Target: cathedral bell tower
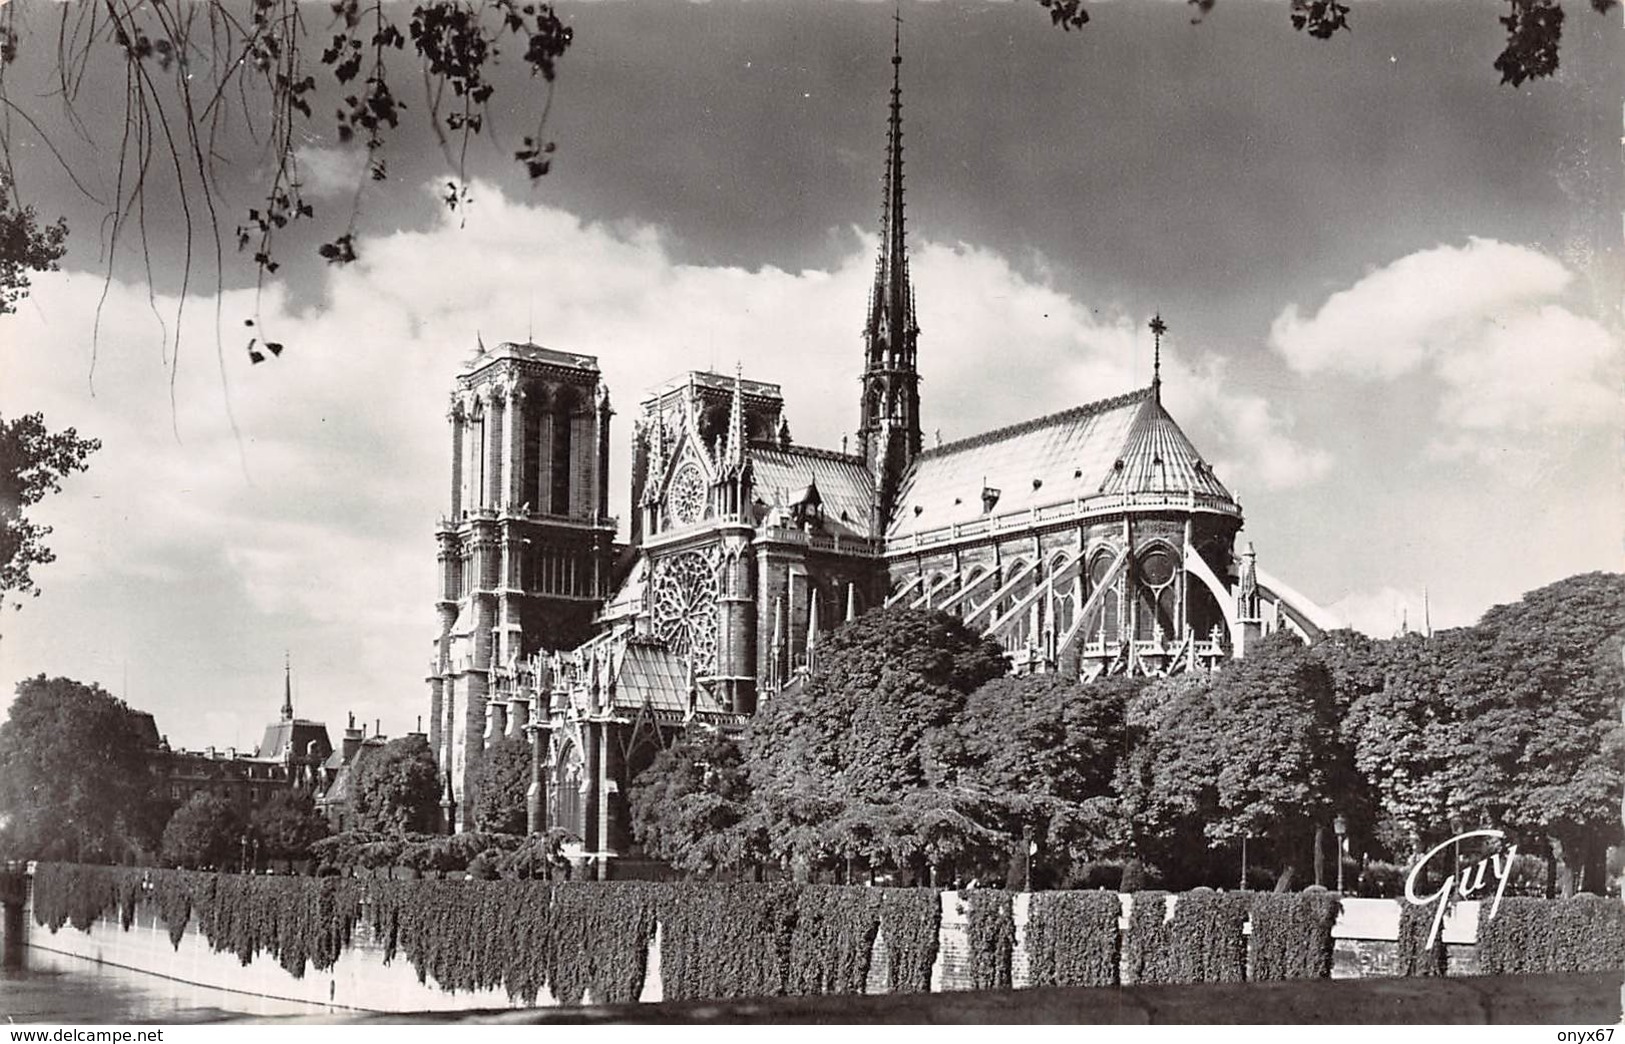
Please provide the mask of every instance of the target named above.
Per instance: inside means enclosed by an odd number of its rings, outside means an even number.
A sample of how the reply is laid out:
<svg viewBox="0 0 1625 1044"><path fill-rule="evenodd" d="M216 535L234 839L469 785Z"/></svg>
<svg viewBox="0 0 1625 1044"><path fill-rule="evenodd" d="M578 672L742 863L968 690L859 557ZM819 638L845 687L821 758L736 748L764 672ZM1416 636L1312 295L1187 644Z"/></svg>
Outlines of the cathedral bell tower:
<svg viewBox="0 0 1625 1044"><path fill-rule="evenodd" d="M922 448L916 348L919 331L907 262L904 213L900 73L900 23L898 19L892 59L894 78L891 94L880 247L864 333L865 353L859 433L860 452L873 474L876 494L871 529L880 536L890 522L902 476Z"/></svg>
<svg viewBox="0 0 1625 1044"><path fill-rule="evenodd" d="M428 674L431 698L429 740L441 771L445 827L455 830L471 827L472 770L487 743L517 730L509 724L529 720L533 711L516 685L517 664L541 652L575 648L591 634L592 617L611 590L616 520L608 515L609 399L595 358L512 341L488 350L482 342L455 379L451 402L451 508L436 530L441 577L437 627Z"/></svg>

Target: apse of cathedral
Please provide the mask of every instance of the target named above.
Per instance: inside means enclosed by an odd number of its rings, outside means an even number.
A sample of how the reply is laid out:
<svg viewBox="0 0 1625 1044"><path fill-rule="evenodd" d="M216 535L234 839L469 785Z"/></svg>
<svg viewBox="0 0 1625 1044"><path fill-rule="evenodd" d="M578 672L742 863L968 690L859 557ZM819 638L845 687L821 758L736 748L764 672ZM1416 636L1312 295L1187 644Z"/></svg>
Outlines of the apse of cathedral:
<svg viewBox="0 0 1625 1044"><path fill-rule="evenodd" d="M621 545L608 511L610 400L594 358L527 344L479 345L455 380L451 408L451 510L437 531L441 569L440 624L430 671L432 746L443 774L446 829L472 829L472 769L487 743L508 735L531 742L530 830L562 829L581 841L576 854L604 873L634 850L626 813L628 784L677 733L694 723L730 730L810 670L825 632L874 607L900 605L947 611L1002 644L1013 672L1056 672L1085 681L1113 674L1156 676L1213 668L1278 627L1312 638L1326 625L1318 609L1259 569L1250 545L1237 549L1243 509L1161 403L1161 317L1151 320L1158 359L1149 386L948 444L922 446L917 319L905 240L900 55L894 48L879 253L864 326L857 438L850 452L796 444L779 385L736 373L684 372L647 393L634 413L629 543Z"/></svg>

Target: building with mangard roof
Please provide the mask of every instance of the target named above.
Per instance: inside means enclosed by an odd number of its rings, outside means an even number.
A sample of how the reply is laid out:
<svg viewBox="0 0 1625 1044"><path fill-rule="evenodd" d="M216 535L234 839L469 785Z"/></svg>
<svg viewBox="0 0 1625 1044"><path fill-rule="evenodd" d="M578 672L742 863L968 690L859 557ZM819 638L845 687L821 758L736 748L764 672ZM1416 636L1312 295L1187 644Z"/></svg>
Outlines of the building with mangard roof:
<svg viewBox="0 0 1625 1044"><path fill-rule="evenodd" d="M153 744L170 800L178 806L199 792L212 792L229 799L245 818L279 791L302 789L315 794L327 785L321 768L333 752L325 724L295 716L291 688L291 666L285 664L284 698L278 718L266 726L262 740L254 751L209 747L201 751L173 750L161 739Z"/></svg>
<svg viewBox="0 0 1625 1044"><path fill-rule="evenodd" d="M437 529L441 582L439 625L430 667L430 742L444 775L446 829L470 829L472 769L489 740L523 734L532 738L531 829L562 828L581 839L581 854L603 869L632 851L625 794L629 781L687 723L735 727L808 669L823 631L881 604L935 608L954 614L1002 644L1014 672L1057 672L1084 680L1115 674L1155 676L1212 668L1278 627L1312 638L1328 623L1314 606L1258 569L1250 544L1237 553L1243 509L1162 404L1160 316L1152 320L1157 359L1149 386L942 446L922 446L917 320L904 233L900 56L894 52L880 249L866 316L856 448L850 453L795 444L779 385L734 374L688 371L648 392L635 414L628 546L616 546L617 521L607 515L610 401L595 358L524 344L479 345L455 380L451 409L451 510Z"/></svg>

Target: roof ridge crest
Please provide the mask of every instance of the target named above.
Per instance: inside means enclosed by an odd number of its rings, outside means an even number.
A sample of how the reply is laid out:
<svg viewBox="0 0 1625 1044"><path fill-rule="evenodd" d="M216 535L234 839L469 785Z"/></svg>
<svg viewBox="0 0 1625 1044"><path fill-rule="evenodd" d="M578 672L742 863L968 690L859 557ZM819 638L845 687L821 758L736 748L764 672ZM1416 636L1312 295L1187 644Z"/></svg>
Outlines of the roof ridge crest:
<svg viewBox="0 0 1625 1044"><path fill-rule="evenodd" d="M939 456L991 443L1068 420L1103 412L1146 399L1151 395L1151 388L1145 387L1104 399L1068 408L1064 410L973 435L959 440L924 449L916 459Z"/></svg>

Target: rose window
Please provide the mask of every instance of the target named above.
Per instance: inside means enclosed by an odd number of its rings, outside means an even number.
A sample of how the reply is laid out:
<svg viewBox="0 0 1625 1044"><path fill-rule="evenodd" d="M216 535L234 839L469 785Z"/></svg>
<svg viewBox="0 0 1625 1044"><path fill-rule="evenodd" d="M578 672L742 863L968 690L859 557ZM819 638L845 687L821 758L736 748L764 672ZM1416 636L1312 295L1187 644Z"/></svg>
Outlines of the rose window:
<svg viewBox="0 0 1625 1044"><path fill-rule="evenodd" d="M716 607L718 592L717 570L714 551L689 551L659 560L655 568L653 611L655 632L676 654L690 661L696 675L704 675L713 671L717 639Z"/></svg>
<svg viewBox="0 0 1625 1044"><path fill-rule="evenodd" d="M688 525L700 520L706 505L706 484L698 468L691 463L681 469L672 480L668 492L668 512L673 522L678 525Z"/></svg>

